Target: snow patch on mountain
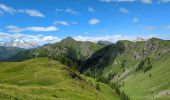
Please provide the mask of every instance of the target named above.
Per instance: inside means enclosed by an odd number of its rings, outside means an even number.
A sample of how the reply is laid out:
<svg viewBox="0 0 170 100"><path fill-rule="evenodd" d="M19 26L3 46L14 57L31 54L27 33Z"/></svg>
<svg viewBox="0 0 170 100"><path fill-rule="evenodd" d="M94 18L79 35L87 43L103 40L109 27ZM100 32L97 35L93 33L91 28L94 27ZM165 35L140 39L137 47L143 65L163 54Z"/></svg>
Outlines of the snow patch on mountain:
<svg viewBox="0 0 170 100"><path fill-rule="evenodd" d="M0 44L0 46L9 47L16 47L20 48L29 49L37 47L39 45L37 43L23 40L17 39L13 40L8 42L6 42L2 44Z"/></svg>

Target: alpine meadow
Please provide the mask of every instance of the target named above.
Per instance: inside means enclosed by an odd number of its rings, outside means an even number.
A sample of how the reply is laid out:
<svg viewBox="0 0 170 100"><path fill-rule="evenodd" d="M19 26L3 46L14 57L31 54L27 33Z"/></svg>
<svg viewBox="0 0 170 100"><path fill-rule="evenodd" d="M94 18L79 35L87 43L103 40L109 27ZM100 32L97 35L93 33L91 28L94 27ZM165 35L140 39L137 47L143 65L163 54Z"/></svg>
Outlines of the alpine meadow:
<svg viewBox="0 0 170 100"><path fill-rule="evenodd" d="M0 0L0 100L170 100L170 18L170 0L14 0Z"/></svg>

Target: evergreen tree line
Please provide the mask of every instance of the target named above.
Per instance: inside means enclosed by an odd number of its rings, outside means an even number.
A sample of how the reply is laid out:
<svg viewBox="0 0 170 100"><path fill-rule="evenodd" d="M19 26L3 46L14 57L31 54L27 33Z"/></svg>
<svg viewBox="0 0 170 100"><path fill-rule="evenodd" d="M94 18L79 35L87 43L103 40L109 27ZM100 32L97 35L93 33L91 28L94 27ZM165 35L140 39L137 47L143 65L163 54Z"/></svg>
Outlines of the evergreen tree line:
<svg viewBox="0 0 170 100"><path fill-rule="evenodd" d="M114 91L120 96L120 100L130 100L130 97L122 90L120 90L121 86L120 84L115 83L111 83L111 88L116 90Z"/></svg>
<svg viewBox="0 0 170 100"><path fill-rule="evenodd" d="M140 63L139 63L137 68L136 71L136 72L141 71L147 72L148 71L152 69L152 66L151 61L149 57L145 58L145 59L140 61Z"/></svg>

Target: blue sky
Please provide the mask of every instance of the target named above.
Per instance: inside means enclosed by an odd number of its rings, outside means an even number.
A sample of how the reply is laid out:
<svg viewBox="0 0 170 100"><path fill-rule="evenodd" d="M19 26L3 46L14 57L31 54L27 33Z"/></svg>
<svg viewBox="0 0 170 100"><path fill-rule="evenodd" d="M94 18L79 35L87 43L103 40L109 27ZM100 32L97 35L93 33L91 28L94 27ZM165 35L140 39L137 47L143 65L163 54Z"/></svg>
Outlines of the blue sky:
<svg viewBox="0 0 170 100"><path fill-rule="evenodd" d="M87 40L91 41L106 40L113 42L122 39L126 39L133 40L137 37L142 37L146 39L153 36L165 39L170 39L170 0L0 0L0 42L3 42L15 39L23 39L29 41L39 42L41 44L51 42L55 42L60 40L68 36L71 36L76 39L84 41Z"/></svg>

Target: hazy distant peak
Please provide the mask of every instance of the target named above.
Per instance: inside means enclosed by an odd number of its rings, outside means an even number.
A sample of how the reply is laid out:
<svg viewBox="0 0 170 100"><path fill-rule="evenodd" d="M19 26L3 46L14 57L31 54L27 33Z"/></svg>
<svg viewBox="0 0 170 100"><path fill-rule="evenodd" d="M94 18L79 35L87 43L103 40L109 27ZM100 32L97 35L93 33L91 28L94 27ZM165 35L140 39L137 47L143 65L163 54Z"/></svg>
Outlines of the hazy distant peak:
<svg viewBox="0 0 170 100"><path fill-rule="evenodd" d="M137 37L135 41L137 42L138 41L144 41L146 40L141 37Z"/></svg>
<svg viewBox="0 0 170 100"><path fill-rule="evenodd" d="M8 42L3 43L2 46L9 47L15 47L27 49L34 48L38 46L38 44L34 42L27 41L18 39L13 40Z"/></svg>

